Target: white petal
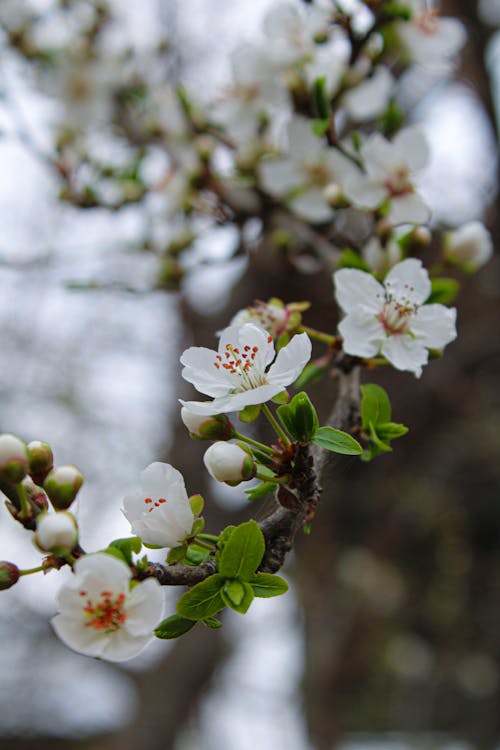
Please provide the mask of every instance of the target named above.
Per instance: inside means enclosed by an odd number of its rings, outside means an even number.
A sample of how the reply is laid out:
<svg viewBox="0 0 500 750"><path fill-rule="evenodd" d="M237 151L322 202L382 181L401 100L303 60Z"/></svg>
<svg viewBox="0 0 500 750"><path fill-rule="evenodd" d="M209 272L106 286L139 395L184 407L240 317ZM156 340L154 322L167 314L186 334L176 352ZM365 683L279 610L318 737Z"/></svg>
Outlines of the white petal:
<svg viewBox="0 0 500 750"><path fill-rule="evenodd" d="M387 106L394 84L394 79L387 66L378 66L374 72L373 76L346 93L343 98L343 102L349 116L354 122L360 122L377 117L383 113Z"/></svg>
<svg viewBox="0 0 500 750"><path fill-rule="evenodd" d="M276 383L263 385L253 389L232 394L215 400L211 402L180 402L195 413L203 415L213 415L238 411L249 405L255 405L267 402L283 389L281 385Z"/></svg>
<svg viewBox="0 0 500 750"><path fill-rule="evenodd" d="M308 161L313 161L315 155L320 154L325 149L322 140L312 132L309 120L301 117L294 117L288 125L287 131L289 142L289 152L294 159L300 159L305 156Z"/></svg>
<svg viewBox="0 0 500 750"><path fill-rule="evenodd" d="M178 499L187 501L187 494L183 474L169 464L161 462L154 462L141 472L141 486L148 496L155 497L164 497L166 492L169 497L173 496Z"/></svg>
<svg viewBox="0 0 500 750"><path fill-rule="evenodd" d="M422 343L408 335L394 335L387 338L382 345L381 352L384 357L398 370L413 372L416 377L420 377L422 372L423 365L427 364L428 358L428 351Z"/></svg>
<svg viewBox="0 0 500 750"><path fill-rule="evenodd" d="M412 318L411 323L411 332L427 347L441 349L456 338L457 334L456 327L456 308L448 308L440 304L430 304L421 306L416 312Z"/></svg>
<svg viewBox="0 0 500 750"><path fill-rule="evenodd" d="M369 273L356 269L347 268L336 271L333 276L335 288L335 298L342 309L345 313L349 313L361 304L370 309L373 313L377 313L381 311L385 297L385 291L381 284Z"/></svg>
<svg viewBox="0 0 500 750"><path fill-rule="evenodd" d="M389 173L401 166L401 159L399 151L392 143L388 141L378 133L369 137L361 149L361 153L369 176L376 179L382 179Z"/></svg>
<svg viewBox="0 0 500 750"><path fill-rule="evenodd" d="M128 632L132 635L146 635L150 633L162 619L164 607L164 593L163 588L155 578L149 578L134 587L131 591L125 607L126 618L125 625Z"/></svg>
<svg viewBox="0 0 500 750"><path fill-rule="evenodd" d="M421 259L409 258L395 265L387 275L384 281L384 285L398 301L408 300L413 304L422 304L429 297L431 290L431 283L427 271L422 265Z"/></svg>
<svg viewBox="0 0 500 750"><path fill-rule="evenodd" d="M221 396L228 392L231 388L231 381L226 375L225 370L216 368L215 365L217 363L216 352L204 347L190 347L183 354L180 359L181 363L185 366L181 373L183 378L194 385L198 391L207 395L214 397Z"/></svg>
<svg viewBox="0 0 500 750"><path fill-rule="evenodd" d="M105 647L100 657L109 661L116 662L125 661L134 657L140 653L154 638L153 632L146 636L138 636L129 634L125 628L122 628L110 634L105 641Z"/></svg>
<svg viewBox="0 0 500 750"><path fill-rule="evenodd" d="M305 191L290 202L290 206L294 213L313 223L319 223L329 221L333 216L333 209L326 203L324 189L310 189Z"/></svg>
<svg viewBox="0 0 500 750"><path fill-rule="evenodd" d="M343 339L343 350L348 354L361 357L371 357L376 355L379 351L385 336L384 328L372 311L362 306L359 306L347 315L338 326L338 330Z"/></svg>
<svg viewBox="0 0 500 750"><path fill-rule="evenodd" d="M310 339L306 333L302 333L294 336L288 344L279 351L275 361L268 372L268 377L269 383L275 384L284 388L294 382L301 373L304 367L311 357L312 348Z"/></svg>
<svg viewBox="0 0 500 750"><path fill-rule="evenodd" d="M62 614L57 614L51 619L51 623L58 637L70 648L80 653L90 656L96 657L101 655L106 645L107 636L101 632L97 631L93 628L87 628L84 623L83 614L80 621Z"/></svg>
<svg viewBox="0 0 500 750"><path fill-rule="evenodd" d="M303 176L295 161L289 159L284 160L264 161L260 164L259 171L260 181L264 189L273 196L280 197L284 196L303 182Z"/></svg>
<svg viewBox="0 0 500 750"><path fill-rule="evenodd" d="M252 323L248 323L236 328L237 344L241 351L247 346L253 347L257 346L258 350L257 355L254 361L254 367L263 372L269 363L273 361L275 355L274 342L268 331L263 328ZM224 340L224 332L221 333L221 345Z"/></svg>
<svg viewBox="0 0 500 750"><path fill-rule="evenodd" d="M91 588L100 591L104 589L109 589L115 592L120 592L128 590L129 584L131 577L131 572L126 563L112 556L105 553L92 553L84 556L78 559L74 567L74 572L77 577L77 582L87 589Z"/></svg>
<svg viewBox="0 0 500 750"><path fill-rule="evenodd" d="M395 197L391 200L389 212L387 217L390 223L395 226L403 224L423 224L429 221L431 213L421 197L416 193L410 193L399 197Z"/></svg>
<svg viewBox="0 0 500 750"><path fill-rule="evenodd" d="M399 153L401 161L409 166L412 171L420 170L426 166L429 160L430 153L427 139L419 126L413 126L402 129L395 137L393 142Z"/></svg>
<svg viewBox="0 0 500 750"><path fill-rule="evenodd" d="M347 198L356 206L368 209L373 209L379 206L387 197L387 190L384 186L383 182L376 178L369 178L362 175L352 175L347 178L344 184L344 192Z"/></svg>

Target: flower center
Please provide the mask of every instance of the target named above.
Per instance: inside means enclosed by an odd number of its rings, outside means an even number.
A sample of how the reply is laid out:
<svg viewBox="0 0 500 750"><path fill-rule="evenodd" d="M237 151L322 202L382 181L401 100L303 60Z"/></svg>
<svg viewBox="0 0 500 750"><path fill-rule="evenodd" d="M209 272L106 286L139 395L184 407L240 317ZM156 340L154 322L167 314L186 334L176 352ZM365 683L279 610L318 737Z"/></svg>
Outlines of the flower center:
<svg viewBox="0 0 500 750"><path fill-rule="evenodd" d="M167 502L166 498L160 498L154 501L153 500L152 498L148 497L144 499L144 503L148 506L148 512L152 512L154 509L159 507L163 504Z"/></svg>
<svg viewBox="0 0 500 750"><path fill-rule="evenodd" d="M415 23L420 31L427 36L433 36L437 34L439 30L438 25L438 13L436 9L423 10L415 17Z"/></svg>
<svg viewBox="0 0 500 750"><path fill-rule="evenodd" d="M400 335L408 332L410 328L410 317L415 311L417 306L411 303L409 299L403 299L397 300L388 292L386 292L386 301L378 317L388 335Z"/></svg>
<svg viewBox="0 0 500 750"><path fill-rule="evenodd" d="M407 166L402 165L394 170L386 179L385 186L391 197L399 197L413 192L413 186L409 178L409 170Z"/></svg>
<svg viewBox="0 0 500 750"><path fill-rule="evenodd" d="M327 166L322 163L314 163L306 166L306 170L307 180L310 185L314 187L326 187L331 181L330 173Z"/></svg>
<svg viewBox="0 0 500 750"><path fill-rule="evenodd" d="M86 620L85 627L90 627L100 632L109 633L114 632L120 628L126 620L127 615L123 611L126 598L125 593L121 593L113 599L113 593L109 591L101 591L99 602L95 603L88 597L86 604L83 608L84 616ZM87 592L81 591L80 596L85 597Z"/></svg>
<svg viewBox="0 0 500 750"><path fill-rule="evenodd" d="M214 365L217 369L224 369L228 374L236 376L238 383L238 387L232 392L239 392L252 389L258 387L267 383L265 373L262 369L258 358L259 346L244 345L241 350L236 346L230 344L226 344L225 350L222 355L217 353ZM272 342L272 337L268 336L268 342Z"/></svg>

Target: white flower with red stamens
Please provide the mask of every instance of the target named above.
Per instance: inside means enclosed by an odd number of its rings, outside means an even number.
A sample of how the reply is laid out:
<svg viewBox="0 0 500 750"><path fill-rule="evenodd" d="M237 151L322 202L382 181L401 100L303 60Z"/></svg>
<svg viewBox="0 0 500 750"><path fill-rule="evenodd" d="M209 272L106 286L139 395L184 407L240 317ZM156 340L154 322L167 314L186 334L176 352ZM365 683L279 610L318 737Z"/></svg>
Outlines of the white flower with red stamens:
<svg viewBox="0 0 500 750"><path fill-rule="evenodd" d="M456 18L440 18L436 8L429 7L427 0L406 0L406 4L410 5L412 12L412 19L408 22L398 22L396 26L398 36L411 61L439 72L447 72L450 66L450 60L460 49L466 41L466 31L464 25Z"/></svg>
<svg viewBox="0 0 500 750"><path fill-rule="evenodd" d="M168 463L154 462L141 472L140 484L141 489L127 495L123 501L124 506L123 511L132 528L132 532L141 538L144 543L170 548L180 545L191 532L194 519L182 474Z"/></svg>
<svg viewBox="0 0 500 750"><path fill-rule="evenodd" d="M287 305L279 304L272 301L266 302L258 300L252 305L239 311L231 320L231 326L240 326L246 323L254 323L263 328L275 338L286 332L290 319L294 314L294 308Z"/></svg>
<svg viewBox="0 0 500 750"><path fill-rule="evenodd" d="M355 206L365 209L376 209L387 203L387 217L391 224L396 225L408 223L415 224L425 223L430 218L430 211L416 191L413 181L414 173L426 166L429 155L427 143L423 134L416 126L402 129L391 143L378 133L371 136L362 146L360 155L365 169L365 174L358 173L348 178L344 185L345 194Z"/></svg>
<svg viewBox="0 0 500 750"><path fill-rule="evenodd" d="M272 336L258 326L248 323L241 326L230 326L221 332L218 352L202 347L191 347L182 354L181 363L185 366L181 375L196 387L198 391L212 397L214 401L202 402L181 402L194 414L209 415L239 411L250 405L262 404L271 399L297 379L311 355L311 343L306 333L294 336L288 344L280 350L276 358Z"/></svg>
<svg viewBox="0 0 500 750"><path fill-rule="evenodd" d="M156 579L149 578L131 588L131 571L125 563L103 552L84 556L75 562L73 579L60 589L58 597L59 614L52 618L52 624L59 638L69 647L80 653L113 661L123 661L136 656L153 638L153 629L162 618L164 598L161 586Z"/></svg>
<svg viewBox="0 0 500 750"><path fill-rule="evenodd" d="M396 369L412 371L418 378L428 360L428 348L441 349L456 338L456 310L439 304L423 304L430 294L431 286L427 271L423 268L420 260L408 259L394 265L382 285L371 274L355 269L342 269L333 274L337 302L346 315L340 324L338 330L343 339L343 349L348 354L361 357L373 357L379 354L386 358Z"/></svg>

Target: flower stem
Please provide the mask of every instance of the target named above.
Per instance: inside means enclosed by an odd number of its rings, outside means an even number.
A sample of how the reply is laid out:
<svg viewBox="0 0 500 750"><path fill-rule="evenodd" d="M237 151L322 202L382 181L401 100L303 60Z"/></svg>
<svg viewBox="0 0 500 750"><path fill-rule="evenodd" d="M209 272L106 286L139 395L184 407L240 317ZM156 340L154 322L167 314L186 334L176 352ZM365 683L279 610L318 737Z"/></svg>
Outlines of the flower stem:
<svg viewBox="0 0 500 750"><path fill-rule="evenodd" d="M28 569L20 570L19 571L19 576L23 576L32 574L43 571L48 570L52 568L52 564L43 564L40 566Z"/></svg>
<svg viewBox="0 0 500 750"><path fill-rule="evenodd" d="M270 476L256 472L255 477L265 482L284 484L286 484L290 481L290 477L288 475L283 477Z"/></svg>
<svg viewBox="0 0 500 750"><path fill-rule="evenodd" d="M234 434L236 438L253 446L262 452L266 453L270 455L274 455L274 451L269 447L262 443L242 434L236 431Z"/></svg>
<svg viewBox="0 0 500 750"><path fill-rule="evenodd" d="M386 365L390 364L388 360L386 358L380 357L373 357L375 358L370 358L364 359L364 363L368 366L379 366Z"/></svg>
<svg viewBox="0 0 500 750"><path fill-rule="evenodd" d="M194 542L199 546L203 548L208 550L213 551L216 545L203 540L198 536L194 537Z"/></svg>
<svg viewBox="0 0 500 750"><path fill-rule="evenodd" d="M262 411L268 420L275 431L281 439L283 441L284 445L288 446L292 443L286 433L275 418L267 404L262 404Z"/></svg>
<svg viewBox="0 0 500 750"><path fill-rule="evenodd" d="M30 508L27 497L26 492L25 486L21 483L16 485L16 487L18 496L20 504L20 511L19 516L22 520L30 517Z"/></svg>
<svg viewBox="0 0 500 750"><path fill-rule="evenodd" d="M339 337L334 335L328 334L313 328L306 326L300 326L299 331L307 333L310 337L331 346L335 345L339 339Z"/></svg>
<svg viewBox="0 0 500 750"><path fill-rule="evenodd" d="M197 540L202 540L216 544L219 540L219 536L211 534L205 533L201 533L196 536Z"/></svg>

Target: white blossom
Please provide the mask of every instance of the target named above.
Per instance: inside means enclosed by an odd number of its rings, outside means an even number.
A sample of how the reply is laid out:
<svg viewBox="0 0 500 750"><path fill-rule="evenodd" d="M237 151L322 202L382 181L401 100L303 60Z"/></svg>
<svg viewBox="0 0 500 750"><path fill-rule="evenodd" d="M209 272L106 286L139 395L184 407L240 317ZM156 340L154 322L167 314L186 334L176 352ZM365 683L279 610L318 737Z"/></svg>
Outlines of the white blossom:
<svg viewBox="0 0 500 750"><path fill-rule="evenodd" d="M427 272L418 259L407 259L393 267L382 285L371 274L355 269L342 269L333 274L337 301L345 315L339 326L339 332L343 339L343 348L346 353L361 357L373 357L379 354L386 358L396 369L412 371L418 378L428 360L428 348L441 349L456 338L456 310L439 304L424 304L431 291L431 285Z"/></svg>
<svg viewBox="0 0 500 750"><path fill-rule="evenodd" d="M492 256L493 252L493 243L491 235L484 225L478 221L471 221L454 230L447 233L445 237L444 248L445 257L448 261L465 267L471 270L476 270L488 262Z"/></svg>
<svg viewBox="0 0 500 750"><path fill-rule="evenodd" d="M251 455L238 445L225 442L216 442L208 448L204 455L203 459L205 466L212 477L218 481L236 484L251 479L255 474L255 464Z"/></svg>
<svg viewBox="0 0 500 750"><path fill-rule="evenodd" d="M258 326L248 323L241 326L231 326L222 331L217 352L204 347L191 347L182 354L181 362L184 366L182 376L196 387L198 391L212 397L214 401L200 402L180 402L195 414L210 415L242 410L247 406L265 403L294 382L311 356L311 343L306 333L295 335L287 345L281 349L276 357L272 336Z"/></svg>
<svg viewBox="0 0 500 750"><path fill-rule="evenodd" d="M376 118L382 114L387 108L389 100L394 88L395 80L387 66L381 65L374 70L373 75L352 88L343 96L342 101L349 117L355 122L360 122Z"/></svg>
<svg viewBox="0 0 500 750"><path fill-rule="evenodd" d="M5 433L0 436L0 470L10 477L11 481L18 482L24 477L28 470L29 462L27 447L23 441L11 434Z"/></svg>
<svg viewBox="0 0 500 750"><path fill-rule="evenodd" d="M412 12L412 17L410 21L401 21L396 24L397 34L410 60L437 72L447 72L450 66L450 61L463 45L466 39L466 33L464 25L457 18L440 18L436 7L429 7L427 0L406 0L406 4L410 5Z"/></svg>
<svg viewBox="0 0 500 750"><path fill-rule="evenodd" d="M137 655L153 638L153 630L163 616L163 591L157 579L150 578L130 588L132 573L125 562L103 552L84 556L75 562L73 579L60 589L58 597L59 614L52 618L52 624L59 638L69 647L80 653L117 662L129 659Z"/></svg>
<svg viewBox="0 0 500 750"><path fill-rule="evenodd" d="M239 311L232 319L230 325L233 326L240 326L246 323L255 323L270 333L275 339L287 330L287 324L293 314L293 310L288 306L280 305L273 302L256 301L253 305Z"/></svg>
<svg viewBox="0 0 500 750"><path fill-rule="evenodd" d="M144 543L170 548L182 544L191 531L194 519L182 474L168 463L154 462L141 472L140 481L140 489L126 495L123 501L123 511L132 528L132 532L141 538Z"/></svg>
<svg viewBox="0 0 500 750"><path fill-rule="evenodd" d="M356 167L336 149L329 147L311 131L310 121L300 117L294 117L289 123L287 128L288 142L288 156L261 162L259 176L264 189L272 195L281 198L289 198L289 204L293 211L307 220L314 222L324 222L332 218L334 212L328 201L328 188L333 184L341 188L345 180L357 172Z"/></svg>
<svg viewBox="0 0 500 750"><path fill-rule="evenodd" d="M378 133L371 136L361 147L361 158L366 171L364 175L359 173L349 178L345 184L345 193L355 206L366 209L380 208L384 202L388 203L388 220L394 225L408 223L415 224L424 223L429 220L430 212L423 200L416 191L413 180L414 173L426 166L429 154L426 140L420 129L414 126L401 130L391 143Z"/></svg>
<svg viewBox="0 0 500 750"><path fill-rule="evenodd" d="M37 519L37 524L36 541L39 547L43 550L49 551L56 547L62 547L71 551L76 546L78 538L78 533L76 521L73 515L65 511L40 514Z"/></svg>
<svg viewBox="0 0 500 750"><path fill-rule="evenodd" d="M402 260L402 252L401 247L398 242L391 240L383 245L378 237L372 237L363 247L361 253L364 260L373 272L379 275L385 275L394 265Z"/></svg>

